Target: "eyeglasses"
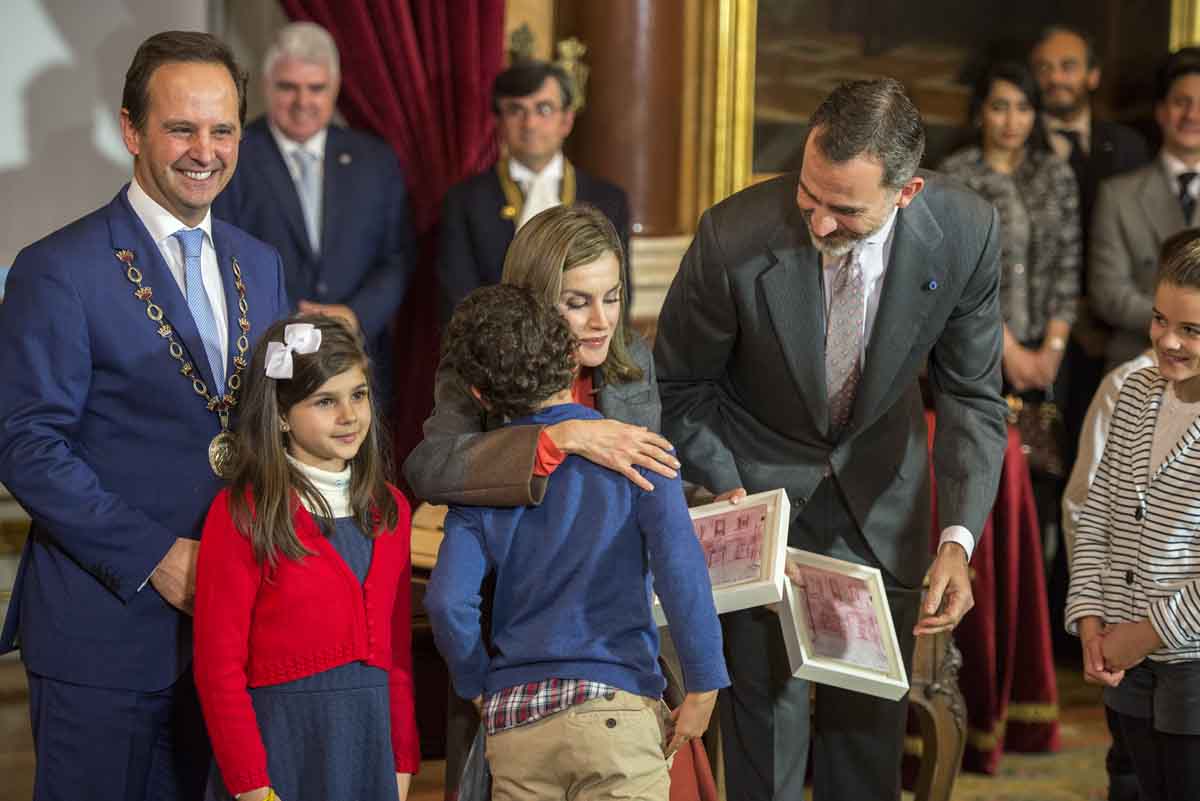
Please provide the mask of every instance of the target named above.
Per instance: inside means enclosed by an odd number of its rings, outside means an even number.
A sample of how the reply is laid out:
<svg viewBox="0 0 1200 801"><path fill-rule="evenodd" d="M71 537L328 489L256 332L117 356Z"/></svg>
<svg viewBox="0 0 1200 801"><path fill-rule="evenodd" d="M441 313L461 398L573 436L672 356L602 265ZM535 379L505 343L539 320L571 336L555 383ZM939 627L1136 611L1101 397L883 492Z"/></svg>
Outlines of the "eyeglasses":
<svg viewBox="0 0 1200 801"><path fill-rule="evenodd" d="M514 101L506 101L499 104L500 115L509 120L519 120L523 121L531 115L543 119L549 118L563 109L550 101L542 101L535 104L529 105Z"/></svg>

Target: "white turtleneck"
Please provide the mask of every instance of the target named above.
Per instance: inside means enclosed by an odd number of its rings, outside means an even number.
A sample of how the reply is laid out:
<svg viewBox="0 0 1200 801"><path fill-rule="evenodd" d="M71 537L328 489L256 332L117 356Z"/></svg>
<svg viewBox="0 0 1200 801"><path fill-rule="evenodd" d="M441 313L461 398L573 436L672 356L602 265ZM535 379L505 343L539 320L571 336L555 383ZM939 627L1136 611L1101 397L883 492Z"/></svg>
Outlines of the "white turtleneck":
<svg viewBox="0 0 1200 801"><path fill-rule="evenodd" d="M317 491L321 493L335 518L348 517L353 515L350 499L351 468L348 464L342 471L329 471L304 464L288 454L287 458L291 464L313 484ZM302 494L301 502L310 513L317 514L320 510L313 509Z"/></svg>

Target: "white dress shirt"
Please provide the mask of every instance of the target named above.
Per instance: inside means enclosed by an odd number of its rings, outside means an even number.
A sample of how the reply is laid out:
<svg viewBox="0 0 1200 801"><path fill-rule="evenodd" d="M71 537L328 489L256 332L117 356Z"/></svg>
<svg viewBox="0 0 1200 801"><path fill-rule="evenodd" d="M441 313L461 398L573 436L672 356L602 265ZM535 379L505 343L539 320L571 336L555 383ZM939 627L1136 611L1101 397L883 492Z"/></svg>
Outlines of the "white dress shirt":
<svg viewBox="0 0 1200 801"><path fill-rule="evenodd" d="M299 194L300 190L300 176L295 157L296 151L303 150L312 155L317 177L317 185L323 194L323 176L325 149L328 128L323 128L303 143L298 143L284 135L278 128L268 122L268 128L276 143Z"/></svg>
<svg viewBox="0 0 1200 801"><path fill-rule="evenodd" d="M145 192L135 176L130 183L128 199L134 211L153 239L186 301L186 283L184 257L181 244L174 234L180 230L189 227L160 205ZM228 309L222 280L211 232L211 212L207 212L201 223L195 227L205 232L201 250L201 269L203 286L209 300L215 319L219 345L228 369L229 354ZM206 357L202 352L197 358ZM166 291L155 287L151 287L159 291Z"/></svg>
<svg viewBox="0 0 1200 801"><path fill-rule="evenodd" d="M509 175L521 188L524 197L524 201L517 225L518 229L533 216L547 209L561 204L560 187L564 172L564 159L560 150L540 172L533 171L515 159L509 159Z"/></svg>
<svg viewBox="0 0 1200 801"><path fill-rule="evenodd" d="M1070 140L1066 136L1060 135L1062 131L1073 131L1079 136L1080 146L1084 154L1090 153L1090 143L1091 119L1090 108L1085 108L1079 116L1069 122L1065 122L1058 118L1048 114L1043 114L1042 119L1048 135L1049 143L1052 149L1058 157L1065 161L1069 161L1071 146Z"/></svg>
<svg viewBox="0 0 1200 801"><path fill-rule="evenodd" d="M1187 164L1164 149L1161 153L1161 160L1170 178L1170 186L1173 195L1178 195L1179 191L1178 177L1186 172L1198 173L1191 180L1188 187L1188 192L1193 199L1200 198L1200 163Z"/></svg>

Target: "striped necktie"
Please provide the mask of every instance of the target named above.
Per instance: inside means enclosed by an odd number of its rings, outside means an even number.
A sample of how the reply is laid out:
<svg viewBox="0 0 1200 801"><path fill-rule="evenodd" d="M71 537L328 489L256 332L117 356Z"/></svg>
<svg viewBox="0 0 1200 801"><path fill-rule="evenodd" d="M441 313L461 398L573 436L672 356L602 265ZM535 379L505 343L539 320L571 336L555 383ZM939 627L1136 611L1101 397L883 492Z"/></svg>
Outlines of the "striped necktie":
<svg viewBox="0 0 1200 801"><path fill-rule="evenodd" d="M225 360L221 351L215 315L203 282L201 268L201 254L205 231L201 229L182 229L173 235L180 243L184 257L185 273L185 293L189 309L202 339L215 384L216 395L224 395L224 382Z"/></svg>

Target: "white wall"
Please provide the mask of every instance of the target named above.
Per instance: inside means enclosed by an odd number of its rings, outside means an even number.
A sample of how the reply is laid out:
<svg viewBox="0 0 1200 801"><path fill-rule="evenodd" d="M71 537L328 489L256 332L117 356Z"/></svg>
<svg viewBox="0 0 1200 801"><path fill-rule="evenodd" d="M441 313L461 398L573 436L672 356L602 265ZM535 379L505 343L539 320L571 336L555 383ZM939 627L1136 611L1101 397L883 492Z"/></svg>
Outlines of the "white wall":
<svg viewBox="0 0 1200 801"><path fill-rule="evenodd" d="M109 200L130 176L132 163L120 140L118 117L124 74L139 43L152 33L167 29L208 30L215 23L210 0L1 0L0 27L5 44L0 50L0 270L9 266L19 249Z"/></svg>

